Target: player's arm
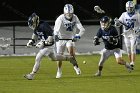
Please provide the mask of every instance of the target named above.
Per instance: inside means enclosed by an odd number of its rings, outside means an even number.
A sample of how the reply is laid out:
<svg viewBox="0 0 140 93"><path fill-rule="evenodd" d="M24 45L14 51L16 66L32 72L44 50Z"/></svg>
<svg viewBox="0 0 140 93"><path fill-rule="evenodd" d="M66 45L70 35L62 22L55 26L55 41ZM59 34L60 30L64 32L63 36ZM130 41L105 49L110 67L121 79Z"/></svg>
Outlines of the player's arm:
<svg viewBox="0 0 140 93"><path fill-rule="evenodd" d="M81 36L80 37L84 34L85 30L80 21L78 17L76 15L76 25L79 30L80 30L78 34L77 35L77 36Z"/></svg>
<svg viewBox="0 0 140 93"><path fill-rule="evenodd" d="M54 29L54 35L58 35L58 33L59 33L62 22L62 19L59 17L58 17L55 22Z"/></svg>
<svg viewBox="0 0 140 93"><path fill-rule="evenodd" d="M99 29L96 35L96 37L95 35L93 39L93 43L96 47L96 45L100 45L99 39L101 38L102 34L100 29Z"/></svg>
<svg viewBox="0 0 140 93"><path fill-rule="evenodd" d="M118 32L115 27L111 28L114 29L111 31L115 32L113 34L113 36L110 36L108 41L109 41L110 44L117 45L119 40Z"/></svg>

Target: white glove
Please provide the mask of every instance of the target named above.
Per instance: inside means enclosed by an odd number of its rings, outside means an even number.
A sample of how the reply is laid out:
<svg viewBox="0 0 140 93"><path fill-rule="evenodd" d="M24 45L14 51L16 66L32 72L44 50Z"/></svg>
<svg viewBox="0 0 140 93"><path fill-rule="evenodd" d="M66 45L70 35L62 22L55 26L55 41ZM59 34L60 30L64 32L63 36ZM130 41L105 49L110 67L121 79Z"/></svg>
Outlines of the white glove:
<svg viewBox="0 0 140 93"><path fill-rule="evenodd" d="M27 47L32 47L34 43L34 41L33 40L29 40L27 44Z"/></svg>
<svg viewBox="0 0 140 93"><path fill-rule="evenodd" d="M45 42L44 44L45 41L41 41L36 44L36 48L40 48L40 49L44 48L45 44L44 46Z"/></svg>
<svg viewBox="0 0 140 93"><path fill-rule="evenodd" d="M120 27L121 25L121 24L118 19L117 16L114 20L115 24L116 27Z"/></svg>

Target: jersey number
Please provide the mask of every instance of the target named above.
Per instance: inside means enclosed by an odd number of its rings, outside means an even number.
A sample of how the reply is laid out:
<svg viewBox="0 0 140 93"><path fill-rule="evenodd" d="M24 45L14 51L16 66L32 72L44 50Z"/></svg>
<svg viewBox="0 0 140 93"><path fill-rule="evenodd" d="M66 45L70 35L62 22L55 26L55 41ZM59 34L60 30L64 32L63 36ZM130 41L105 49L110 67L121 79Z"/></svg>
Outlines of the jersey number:
<svg viewBox="0 0 140 93"><path fill-rule="evenodd" d="M129 28L134 28L134 22L128 22L127 25L129 27L125 27L126 30L131 29Z"/></svg>

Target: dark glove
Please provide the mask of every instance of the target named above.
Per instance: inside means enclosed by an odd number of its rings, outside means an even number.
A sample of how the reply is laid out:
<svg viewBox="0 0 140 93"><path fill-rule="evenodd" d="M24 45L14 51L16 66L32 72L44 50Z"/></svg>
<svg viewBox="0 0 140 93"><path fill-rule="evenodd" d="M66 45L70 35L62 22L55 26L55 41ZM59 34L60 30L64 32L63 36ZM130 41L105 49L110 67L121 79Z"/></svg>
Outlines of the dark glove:
<svg viewBox="0 0 140 93"><path fill-rule="evenodd" d="M118 42L118 38L116 38L112 36L111 38L110 36L108 40L110 44L116 45Z"/></svg>
<svg viewBox="0 0 140 93"><path fill-rule="evenodd" d="M100 45L99 39L96 35L93 40L93 43L96 47L96 45Z"/></svg>
<svg viewBox="0 0 140 93"><path fill-rule="evenodd" d="M31 39L33 40L29 40L27 44L27 47L32 47L35 42L35 40Z"/></svg>
<svg viewBox="0 0 140 93"><path fill-rule="evenodd" d="M54 38L57 43L59 40L59 39L58 35L55 35Z"/></svg>

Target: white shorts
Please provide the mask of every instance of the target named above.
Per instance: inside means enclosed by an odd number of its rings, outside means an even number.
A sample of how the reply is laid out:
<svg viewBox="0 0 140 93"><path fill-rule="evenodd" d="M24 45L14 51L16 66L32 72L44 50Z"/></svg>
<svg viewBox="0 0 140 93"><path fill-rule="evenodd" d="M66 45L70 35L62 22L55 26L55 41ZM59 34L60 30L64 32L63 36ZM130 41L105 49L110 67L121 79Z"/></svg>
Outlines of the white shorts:
<svg viewBox="0 0 140 93"><path fill-rule="evenodd" d="M40 53L40 54L48 56L51 52L54 52L54 47L52 46L47 47L39 50L41 51L37 52Z"/></svg>
<svg viewBox="0 0 140 93"><path fill-rule="evenodd" d="M136 53L136 44L137 46L136 41L136 37L125 37L124 40L126 47L128 53Z"/></svg>
<svg viewBox="0 0 140 93"><path fill-rule="evenodd" d="M106 55L104 56L108 58L109 56L114 54L115 58L117 58L122 57L122 53L120 48L117 48L112 50L108 50L104 48L101 52L101 54L102 54Z"/></svg>
<svg viewBox="0 0 140 93"><path fill-rule="evenodd" d="M58 54L63 54L65 50L66 47L75 47L75 43L73 42L71 41L73 40L61 40L57 42L56 41L56 46L57 50L56 48Z"/></svg>

